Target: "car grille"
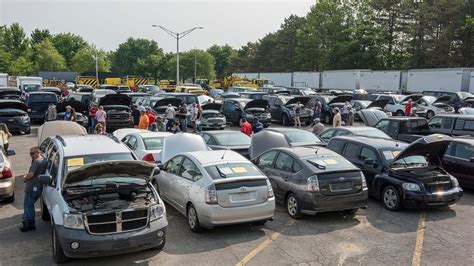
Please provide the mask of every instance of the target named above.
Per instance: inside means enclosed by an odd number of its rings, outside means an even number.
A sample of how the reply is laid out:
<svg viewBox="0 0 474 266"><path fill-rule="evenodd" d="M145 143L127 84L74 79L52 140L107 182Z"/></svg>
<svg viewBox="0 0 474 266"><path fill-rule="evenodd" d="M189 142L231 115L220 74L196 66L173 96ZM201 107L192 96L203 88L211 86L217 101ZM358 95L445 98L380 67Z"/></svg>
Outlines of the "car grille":
<svg viewBox="0 0 474 266"><path fill-rule="evenodd" d="M267 118L267 113L255 113L254 116L254 118L256 118L260 120L268 119Z"/></svg>
<svg viewBox="0 0 474 266"><path fill-rule="evenodd" d="M121 119L125 119L125 120L129 118L129 114L124 113L122 114L108 114L108 119L117 120Z"/></svg>
<svg viewBox="0 0 474 266"><path fill-rule="evenodd" d="M431 193L441 192L449 190L452 188L452 185L450 181L446 181L442 182L430 183L426 184L426 190Z"/></svg>
<svg viewBox="0 0 474 266"><path fill-rule="evenodd" d="M218 124L222 123L222 120L218 119L210 119L206 122L208 122L208 124Z"/></svg>
<svg viewBox="0 0 474 266"><path fill-rule="evenodd" d="M85 221L86 229L92 234L109 234L118 233L141 229L147 226L148 222L148 209L134 209L132 210L125 210L107 213L102 213L98 214L94 213L88 214L85 215Z"/></svg>

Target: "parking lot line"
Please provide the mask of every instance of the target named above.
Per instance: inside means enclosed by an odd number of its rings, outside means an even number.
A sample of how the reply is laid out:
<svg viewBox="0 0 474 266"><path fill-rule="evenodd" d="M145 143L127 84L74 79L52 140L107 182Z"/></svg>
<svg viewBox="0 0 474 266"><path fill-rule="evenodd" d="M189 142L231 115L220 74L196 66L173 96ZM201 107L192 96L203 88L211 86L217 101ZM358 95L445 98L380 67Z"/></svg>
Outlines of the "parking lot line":
<svg viewBox="0 0 474 266"><path fill-rule="evenodd" d="M293 219L286 223L280 231L272 233L269 238L268 238L261 243L254 249L248 254L239 262L235 265L237 266L241 266L245 265L258 254L274 241L278 238L285 229L294 223Z"/></svg>
<svg viewBox="0 0 474 266"><path fill-rule="evenodd" d="M419 266L420 264L423 243L425 230L426 226L425 222L426 220L426 213L427 212L423 211L420 214L418 224L416 236L416 242L412 260L412 266Z"/></svg>

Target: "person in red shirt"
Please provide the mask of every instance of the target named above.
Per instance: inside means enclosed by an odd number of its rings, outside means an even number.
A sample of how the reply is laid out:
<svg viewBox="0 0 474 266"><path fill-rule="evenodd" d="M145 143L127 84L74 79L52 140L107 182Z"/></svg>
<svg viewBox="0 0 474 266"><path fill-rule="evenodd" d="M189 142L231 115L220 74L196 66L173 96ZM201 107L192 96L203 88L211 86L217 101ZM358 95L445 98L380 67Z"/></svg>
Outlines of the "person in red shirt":
<svg viewBox="0 0 474 266"><path fill-rule="evenodd" d="M155 123L156 117L154 113L151 108L152 107L147 107L146 114L148 116L149 120L149 128L151 128L153 123Z"/></svg>
<svg viewBox="0 0 474 266"><path fill-rule="evenodd" d="M95 118L95 115L98 110L97 106L94 103L90 105L88 110L89 116L88 114L89 122L89 131L90 133L94 133L94 132L97 122Z"/></svg>
<svg viewBox="0 0 474 266"><path fill-rule="evenodd" d="M406 116L410 116L412 112L412 101L410 98L406 104L405 109L405 114Z"/></svg>
<svg viewBox="0 0 474 266"><path fill-rule="evenodd" d="M250 123L244 118L242 120L242 124L240 130L243 133L249 136L249 138L252 134L252 127Z"/></svg>

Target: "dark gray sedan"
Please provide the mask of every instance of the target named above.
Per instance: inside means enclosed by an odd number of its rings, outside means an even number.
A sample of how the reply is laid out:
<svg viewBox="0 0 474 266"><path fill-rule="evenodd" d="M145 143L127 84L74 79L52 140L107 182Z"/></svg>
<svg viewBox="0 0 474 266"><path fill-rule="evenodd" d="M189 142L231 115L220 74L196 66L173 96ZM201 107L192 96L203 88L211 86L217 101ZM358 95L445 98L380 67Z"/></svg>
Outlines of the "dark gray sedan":
<svg viewBox="0 0 474 266"><path fill-rule="evenodd" d="M299 218L304 214L315 214L319 212L338 211L345 211L349 213L354 213L360 208L366 208L368 197L367 184L363 173L345 158L334 152L325 148L293 147L295 148L275 148L264 153L253 160L256 165L264 172L271 182L275 195L276 201L285 205L290 216L294 218Z"/></svg>
<svg viewBox="0 0 474 266"><path fill-rule="evenodd" d="M249 149L251 141L250 137L243 133L238 131L207 131L200 134L208 146L213 150L232 150L242 155L247 158L249 158Z"/></svg>

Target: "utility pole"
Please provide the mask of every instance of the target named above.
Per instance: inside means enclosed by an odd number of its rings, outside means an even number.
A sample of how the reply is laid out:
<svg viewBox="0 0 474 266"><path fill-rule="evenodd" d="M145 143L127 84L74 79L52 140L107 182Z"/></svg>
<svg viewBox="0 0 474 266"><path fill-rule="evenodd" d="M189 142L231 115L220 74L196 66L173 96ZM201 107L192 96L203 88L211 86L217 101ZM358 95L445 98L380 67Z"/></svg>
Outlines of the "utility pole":
<svg viewBox="0 0 474 266"><path fill-rule="evenodd" d="M197 62L196 53L197 51L195 47L194 54L194 83L196 82L197 76Z"/></svg>
<svg viewBox="0 0 474 266"><path fill-rule="evenodd" d="M97 51L94 57L95 61L96 75L97 82L99 80L98 75L98 57L99 59L98 54Z"/></svg>
<svg viewBox="0 0 474 266"><path fill-rule="evenodd" d="M180 33L174 32L160 25L152 25L152 27L156 27L160 28L171 36L176 39L177 43L177 56L176 75L176 84L178 87L180 79L179 70L179 40L187 35L193 31L197 29L203 29L203 27L195 27L187 30Z"/></svg>

